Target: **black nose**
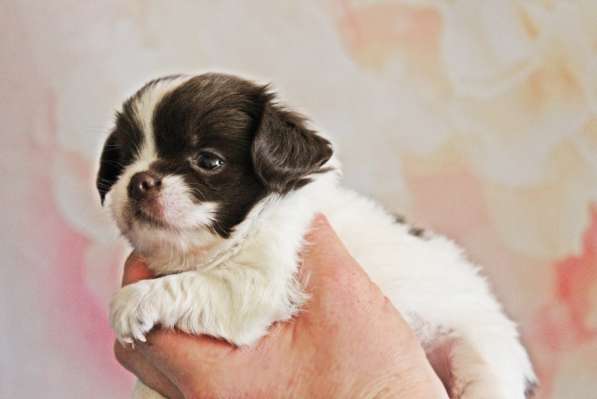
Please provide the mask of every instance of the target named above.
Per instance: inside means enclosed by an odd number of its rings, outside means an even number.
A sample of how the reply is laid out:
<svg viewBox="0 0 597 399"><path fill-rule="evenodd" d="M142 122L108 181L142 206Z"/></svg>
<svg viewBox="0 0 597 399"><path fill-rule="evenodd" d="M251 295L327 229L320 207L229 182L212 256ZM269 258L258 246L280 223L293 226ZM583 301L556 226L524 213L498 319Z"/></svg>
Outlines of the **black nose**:
<svg viewBox="0 0 597 399"><path fill-rule="evenodd" d="M159 177L155 174L148 171L139 172L132 176L128 186L128 193L130 197L134 199L139 200L151 194L156 194L160 189L161 185L161 181Z"/></svg>

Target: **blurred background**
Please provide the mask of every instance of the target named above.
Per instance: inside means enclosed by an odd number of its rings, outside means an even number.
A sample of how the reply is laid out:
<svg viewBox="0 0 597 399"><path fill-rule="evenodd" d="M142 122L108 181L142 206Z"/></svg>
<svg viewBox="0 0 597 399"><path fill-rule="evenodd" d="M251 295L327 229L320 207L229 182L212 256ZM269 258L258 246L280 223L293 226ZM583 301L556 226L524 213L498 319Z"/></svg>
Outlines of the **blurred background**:
<svg viewBox="0 0 597 399"><path fill-rule="evenodd" d="M542 382L540 398L595 398L597 389L597 2L591 0L321 1L74 1L0 1L0 85L2 140L0 147L0 248L2 271L0 282L0 398L128 398L133 380L112 358L112 334L106 317L109 298L119 284L122 261L128 250L101 206L93 184L99 150L121 101L147 80L167 73L225 71L274 84L286 102L310 116L316 126L335 138L345 172L345 183L381 201L386 207L457 241L485 270L509 314L517 320Z"/></svg>

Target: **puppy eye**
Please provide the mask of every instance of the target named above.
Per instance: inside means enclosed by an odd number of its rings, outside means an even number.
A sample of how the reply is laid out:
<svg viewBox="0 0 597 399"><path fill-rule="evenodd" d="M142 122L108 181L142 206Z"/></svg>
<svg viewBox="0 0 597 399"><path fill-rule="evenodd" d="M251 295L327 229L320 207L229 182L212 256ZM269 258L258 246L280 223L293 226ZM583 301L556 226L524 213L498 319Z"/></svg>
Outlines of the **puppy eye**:
<svg viewBox="0 0 597 399"><path fill-rule="evenodd" d="M224 165L224 161L220 157L213 153L204 151L205 152L201 152L194 158L192 163L194 167L198 168L204 171L214 171L220 168Z"/></svg>

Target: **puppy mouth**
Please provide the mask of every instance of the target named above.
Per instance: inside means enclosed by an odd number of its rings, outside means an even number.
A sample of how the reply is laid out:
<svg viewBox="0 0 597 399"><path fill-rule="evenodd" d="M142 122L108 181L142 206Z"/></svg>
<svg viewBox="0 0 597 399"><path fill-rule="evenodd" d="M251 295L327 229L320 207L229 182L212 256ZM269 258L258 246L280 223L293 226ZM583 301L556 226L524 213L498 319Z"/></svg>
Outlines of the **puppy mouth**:
<svg viewBox="0 0 597 399"><path fill-rule="evenodd" d="M172 229L172 226L163 220L156 217L146 212L141 209L137 208L134 212L134 216L137 221L143 224L150 225L151 227L163 229Z"/></svg>
<svg viewBox="0 0 597 399"><path fill-rule="evenodd" d="M159 203L155 199L150 201L131 201L130 208L132 211L133 218L138 222L155 228L166 229L173 229L173 226L164 219L162 209Z"/></svg>

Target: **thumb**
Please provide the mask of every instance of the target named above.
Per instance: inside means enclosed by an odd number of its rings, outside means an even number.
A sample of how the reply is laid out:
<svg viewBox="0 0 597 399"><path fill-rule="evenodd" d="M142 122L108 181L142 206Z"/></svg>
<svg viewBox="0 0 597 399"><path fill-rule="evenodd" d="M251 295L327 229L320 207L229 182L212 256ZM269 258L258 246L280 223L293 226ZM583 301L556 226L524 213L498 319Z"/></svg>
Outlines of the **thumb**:
<svg viewBox="0 0 597 399"><path fill-rule="evenodd" d="M210 365L215 365L224 357L236 348L226 343L207 336L193 336L169 329L155 328L147 337L147 343L136 342L136 350L148 361L172 381L177 384L184 381L185 375L190 375L195 373L202 374L210 370ZM145 260L138 253L134 252L129 255L125 263L122 282L123 286L137 282L141 280L155 278L153 272L149 269Z"/></svg>
<svg viewBox="0 0 597 399"><path fill-rule="evenodd" d="M356 282L360 281L370 283L370 278L352 256L323 214L317 214L305 239L305 245L302 253L301 278L308 290L317 295L320 290L326 290L332 287L340 286L347 281Z"/></svg>
<svg viewBox="0 0 597 399"><path fill-rule="evenodd" d="M132 252L127 259L125 263L122 282L123 286L131 284L141 280L154 278L153 272L148 268L147 264L143 258L138 254L136 252Z"/></svg>
<svg viewBox="0 0 597 399"><path fill-rule="evenodd" d="M147 336L147 343L138 343L138 349L145 357L149 361L180 388L184 391L184 387L192 386L208 380L222 369L229 369L234 363L235 354L240 353L241 349L225 342L208 336L196 336L169 329L156 329Z"/></svg>

